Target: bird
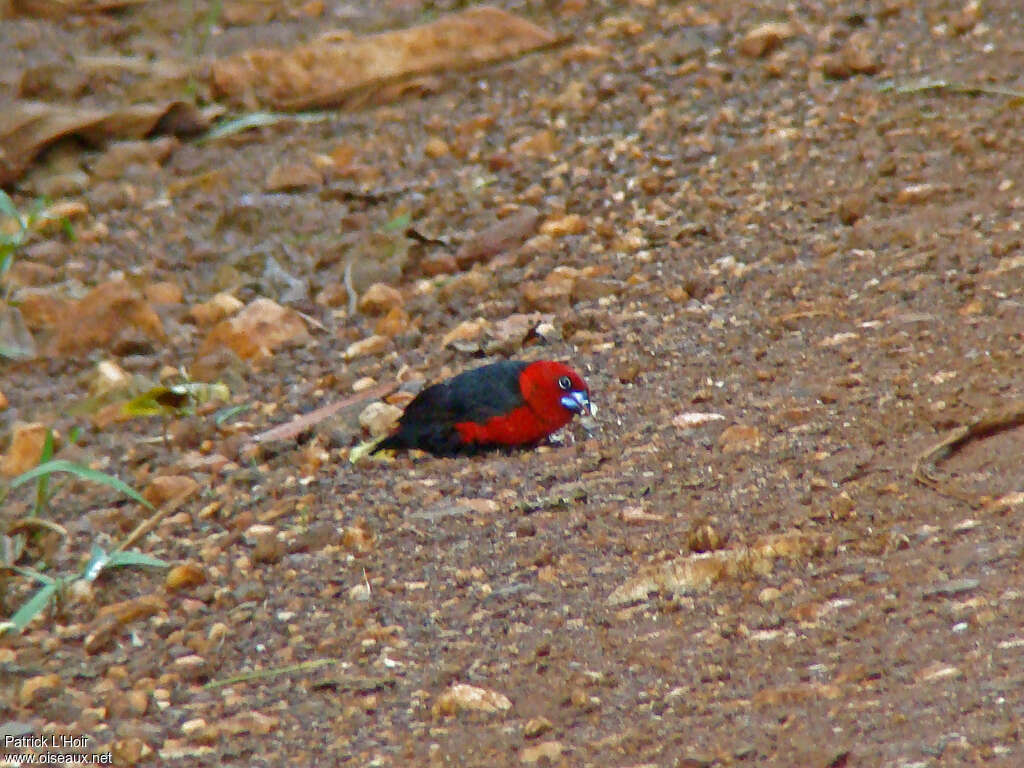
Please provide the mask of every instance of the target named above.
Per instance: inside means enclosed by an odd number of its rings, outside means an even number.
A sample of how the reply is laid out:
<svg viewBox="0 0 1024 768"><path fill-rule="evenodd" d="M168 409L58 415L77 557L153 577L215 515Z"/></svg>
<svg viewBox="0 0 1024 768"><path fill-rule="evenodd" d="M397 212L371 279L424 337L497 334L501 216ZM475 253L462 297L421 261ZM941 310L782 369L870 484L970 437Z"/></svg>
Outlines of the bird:
<svg viewBox="0 0 1024 768"><path fill-rule="evenodd" d="M423 389L405 408L394 431L379 442L371 451L417 449L442 457L472 455L491 450L532 447L570 422L576 414L595 413L587 384L577 372L564 363L548 360L532 362L505 360L465 371L451 378Z"/></svg>

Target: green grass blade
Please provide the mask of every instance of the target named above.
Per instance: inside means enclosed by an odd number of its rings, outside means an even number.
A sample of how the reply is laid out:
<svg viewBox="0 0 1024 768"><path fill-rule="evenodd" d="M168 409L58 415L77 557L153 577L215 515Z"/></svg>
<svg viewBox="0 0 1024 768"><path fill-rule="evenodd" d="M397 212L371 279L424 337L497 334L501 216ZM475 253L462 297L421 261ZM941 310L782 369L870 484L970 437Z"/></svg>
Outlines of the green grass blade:
<svg viewBox="0 0 1024 768"><path fill-rule="evenodd" d="M21 221L20 215L12 200L7 193L0 189L0 213L1 213L8 217Z"/></svg>
<svg viewBox="0 0 1024 768"><path fill-rule="evenodd" d="M292 113L261 111L251 113L221 121L199 139L200 143L225 137L256 128L272 126L284 122L313 123L325 121L333 117L333 112L319 111Z"/></svg>
<svg viewBox="0 0 1024 768"><path fill-rule="evenodd" d="M94 544L92 548L90 560L82 571L82 578L88 582L93 582L110 562L111 558L102 548Z"/></svg>
<svg viewBox="0 0 1024 768"><path fill-rule="evenodd" d="M58 586L54 583L45 585L40 589L10 617L9 621L19 632L24 630L27 626L54 598Z"/></svg>
<svg viewBox="0 0 1024 768"><path fill-rule="evenodd" d="M135 490L116 477L66 460L50 460L18 476L11 481L10 488L16 488L39 477L57 472L66 472L85 480L105 485L114 489L152 510L155 508Z"/></svg>
<svg viewBox="0 0 1024 768"><path fill-rule="evenodd" d="M117 551L110 554L106 567L142 566L166 568L169 567L169 563L158 558L136 551Z"/></svg>
<svg viewBox="0 0 1024 768"><path fill-rule="evenodd" d="M39 476L37 483L37 489L35 511L35 515L39 516L45 511L50 497L49 488L50 473ZM44 464L52 460L54 449L54 434L52 429L48 429L40 459L40 464Z"/></svg>
<svg viewBox="0 0 1024 768"><path fill-rule="evenodd" d="M407 213L403 213L391 219L383 226L383 230L389 232L404 232L409 226L411 222L411 215Z"/></svg>
<svg viewBox="0 0 1024 768"><path fill-rule="evenodd" d="M217 426L221 426L236 416L246 412L252 407L248 404L240 404L242 405L229 406L218 410L214 416L214 421Z"/></svg>
<svg viewBox="0 0 1024 768"><path fill-rule="evenodd" d="M8 565L6 567L27 578L33 579L45 585L56 585L56 580L33 569L14 565Z"/></svg>

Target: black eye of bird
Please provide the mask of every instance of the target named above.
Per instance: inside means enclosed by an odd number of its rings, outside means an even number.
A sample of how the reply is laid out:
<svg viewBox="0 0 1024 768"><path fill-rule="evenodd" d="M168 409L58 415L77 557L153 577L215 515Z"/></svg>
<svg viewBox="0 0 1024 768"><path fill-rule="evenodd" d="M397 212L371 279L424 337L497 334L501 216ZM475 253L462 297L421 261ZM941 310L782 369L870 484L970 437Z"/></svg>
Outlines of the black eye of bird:
<svg viewBox="0 0 1024 768"><path fill-rule="evenodd" d="M569 377L565 376L559 377L558 383L559 387L563 390L570 390L572 386L572 383Z"/></svg>

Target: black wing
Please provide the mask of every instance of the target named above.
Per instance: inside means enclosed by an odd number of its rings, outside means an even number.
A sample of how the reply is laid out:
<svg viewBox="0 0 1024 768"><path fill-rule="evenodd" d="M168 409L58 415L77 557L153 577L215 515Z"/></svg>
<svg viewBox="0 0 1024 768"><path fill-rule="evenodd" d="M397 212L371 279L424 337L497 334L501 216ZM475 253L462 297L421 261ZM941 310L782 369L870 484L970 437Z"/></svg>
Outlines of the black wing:
<svg viewBox="0 0 1024 768"><path fill-rule="evenodd" d="M519 376L528 363L516 361L502 361L461 373L448 380L424 389L409 404L404 411L397 430L378 444L373 452L388 449L417 448L441 456L448 456L475 451L480 447L464 445L455 425L464 422L485 423L494 417L506 414L525 403L519 385Z"/></svg>

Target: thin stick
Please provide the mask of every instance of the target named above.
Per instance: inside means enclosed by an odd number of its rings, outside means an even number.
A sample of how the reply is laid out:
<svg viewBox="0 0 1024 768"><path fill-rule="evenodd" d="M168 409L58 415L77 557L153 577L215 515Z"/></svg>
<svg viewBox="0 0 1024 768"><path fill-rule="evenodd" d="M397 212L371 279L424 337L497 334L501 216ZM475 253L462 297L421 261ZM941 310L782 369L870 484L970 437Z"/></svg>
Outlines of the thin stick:
<svg viewBox="0 0 1024 768"><path fill-rule="evenodd" d="M965 502L975 508L983 506L985 499L970 493L950 482L942 480L935 475L935 463L948 458L969 443L998 433L1024 425L1024 400L1018 400L1006 407L995 412L986 413L969 424L956 428L945 438L919 455L914 464L913 476L916 481L942 494Z"/></svg>
<svg viewBox="0 0 1024 768"><path fill-rule="evenodd" d="M386 383L363 391L349 397L321 407L308 413L297 416L290 421L272 428L256 435L251 438L250 444L264 443L269 441L293 439L298 435L342 410L370 399L386 396L396 389L397 385L393 383Z"/></svg>
<svg viewBox="0 0 1024 768"><path fill-rule="evenodd" d="M134 530L115 547L113 551L122 551L133 544L154 529L158 523L173 511L177 510L185 500L193 494L194 490L189 490L169 500L148 518L137 526Z"/></svg>
<svg viewBox="0 0 1024 768"><path fill-rule="evenodd" d="M204 685L204 689L213 689L241 682L269 679L283 675L312 670L339 663L340 659L319 659L293 665L244 673L227 678L210 682Z"/></svg>
<svg viewBox="0 0 1024 768"><path fill-rule="evenodd" d="M931 91L944 91L955 94L974 96L999 96L1017 99L1024 99L1024 91L994 86L986 86L926 78L915 82L899 85L893 82L885 83L878 88L882 92L890 92L898 94L913 94Z"/></svg>

